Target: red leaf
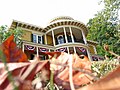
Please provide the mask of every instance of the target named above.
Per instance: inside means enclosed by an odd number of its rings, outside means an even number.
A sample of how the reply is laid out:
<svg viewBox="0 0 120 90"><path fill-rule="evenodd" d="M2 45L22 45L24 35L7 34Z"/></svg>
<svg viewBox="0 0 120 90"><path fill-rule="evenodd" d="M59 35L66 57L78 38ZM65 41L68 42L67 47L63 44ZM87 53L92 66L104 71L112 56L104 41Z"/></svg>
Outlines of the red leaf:
<svg viewBox="0 0 120 90"><path fill-rule="evenodd" d="M55 79L55 83L58 85L62 86L66 89L70 89L69 80L69 66L64 67L64 65L69 65L70 58L71 60L72 58L72 62L73 72L72 70L73 74L73 82L75 86L78 86L89 83L93 78L87 74L79 71L74 70L74 68L81 69L82 69L88 72L88 73L92 73L91 68L91 64L88 58L87 59L87 55L86 57L85 55L83 59L79 58L76 54L73 54L71 58L70 55L66 53L61 53L61 55L58 55L57 59L53 59L52 58L53 62L50 66L53 71L54 69ZM56 63L58 64L55 64Z"/></svg>
<svg viewBox="0 0 120 90"><path fill-rule="evenodd" d="M120 90L120 65L118 68L110 73L106 76L102 78L98 81L93 84L92 84L88 86L82 87L84 88L80 88L77 90Z"/></svg>
<svg viewBox="0 0 120 90"><path fill-rule="evenodd" d="M15 79L15 83L17 80L20 84L19 86L19 90L25 90L20 88L26 88L24 87L25 85L25 81L27 86L27 84L30 84L30 81L31 83L37 73L41 71L42 72L48 72L47 75L43 75L44 79L45 77L49 79L49 75L50 71L49 69L49 65L48 61L41 61L39 62L34 62L37 64L31 63L7 63L9 70L10 71L11 71L13 79ZM8 79L8 75L6 69L5 71L4 64L2 63L0 63L0 73L1 71L0 76L0 89L5 90L13 90L13 87ZM33 66L32 70L31 68L28 67L31 67L32 66ZM31 71L29 70L31 69Z"/></svg>
<svg viewBox="0 0 120 90"><path fill-rule="evenodd" d="M6 62L27 62L28 60L26 54L23 53L21 49L19 49L14 41L14 35L11 35L6 41L1 44L3 45L0 45L0 51L1 49L3 53L6 58Z"/></svg>
<svg viewBox="0 0 120 90"><path fill-rule="evenodd" d="M56 58L60 56L61 54L61 52L42 52L52 57L54 57L56 54Z"/></svg>

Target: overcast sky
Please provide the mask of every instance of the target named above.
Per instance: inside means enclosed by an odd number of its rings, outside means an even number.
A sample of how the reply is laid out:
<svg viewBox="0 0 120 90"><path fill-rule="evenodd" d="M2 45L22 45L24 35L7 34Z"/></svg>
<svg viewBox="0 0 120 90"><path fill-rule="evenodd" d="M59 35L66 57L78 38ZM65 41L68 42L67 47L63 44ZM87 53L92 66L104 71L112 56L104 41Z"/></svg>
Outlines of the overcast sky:
<svg viewBox="0 0 120 90"><path fill-rule="evenodd" d="M90 18L94 17L94 13L95 14L103 8L103 6L98 5L98 2L101 0L0 0L0 26L2 25L6 25L10 26L11 23L13 19L24 22L35 25L39 26L44 27L48 24L50 20L56 17L61 16L69 16L75 19L76 20L80 21L86 24L89 20Z"/></svg>

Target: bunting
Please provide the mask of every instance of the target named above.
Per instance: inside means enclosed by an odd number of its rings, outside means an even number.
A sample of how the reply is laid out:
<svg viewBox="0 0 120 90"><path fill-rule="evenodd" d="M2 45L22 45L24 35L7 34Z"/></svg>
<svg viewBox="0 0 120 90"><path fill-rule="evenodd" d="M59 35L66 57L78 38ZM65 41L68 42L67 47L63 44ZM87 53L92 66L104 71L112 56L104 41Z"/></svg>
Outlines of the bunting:
<svg viewBox="0 0 120 90"><path fill-rule="evenodd" d="M98 56L96 56L92 55L93 62L94 61L104 60L104 57Z"/></svg>
<svg viewBox="0 0 120 90"><path fill-rule="evenodd" d="M82 52L86 52L86 49L82 47L76 47Z"/></svg>
<svg viewBox="0 0 120 90"><path fill-rule="evenodd" d="M60 48L55 51L61 52L65 52L66 50L66 48Z"/></svg>
<svg viewBox="0 0 120 90"><path fill-rule="evenodd" d="M39 48L39 51L42 52L49 52L49 49L43 48Z"/></svg>
<svg viewBox="0 0 120 90"><path fill-rule="evenodd" d="M28 45L25 45L25 50L34 51L36 50L36 47Z"/></svg>

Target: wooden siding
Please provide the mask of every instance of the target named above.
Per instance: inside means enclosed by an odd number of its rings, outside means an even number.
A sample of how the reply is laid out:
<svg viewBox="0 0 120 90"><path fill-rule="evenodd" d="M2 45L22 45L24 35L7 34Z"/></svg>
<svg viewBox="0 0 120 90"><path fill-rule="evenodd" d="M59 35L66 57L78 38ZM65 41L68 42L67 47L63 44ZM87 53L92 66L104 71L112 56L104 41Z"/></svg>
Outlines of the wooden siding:
<svg viewBox="0 0 120 90"><path fill-rule="evenodd" d="M22 40L31 41L31 36L32 32L30 31L24 30L24 34L23 35Z"/></svg>
<svg viewBox="0 0 120 90"><path fill-rule="evenodd" d="M88 45L89 47L90 53L95 54L94 47L92 45Z"/></svg>
<svg viewBox="0 0 120 90"><path fill-rule="evenodd" d="M47 44L49 45L53 45L53 43L52 36L48 35L47 36Z"/></svg>

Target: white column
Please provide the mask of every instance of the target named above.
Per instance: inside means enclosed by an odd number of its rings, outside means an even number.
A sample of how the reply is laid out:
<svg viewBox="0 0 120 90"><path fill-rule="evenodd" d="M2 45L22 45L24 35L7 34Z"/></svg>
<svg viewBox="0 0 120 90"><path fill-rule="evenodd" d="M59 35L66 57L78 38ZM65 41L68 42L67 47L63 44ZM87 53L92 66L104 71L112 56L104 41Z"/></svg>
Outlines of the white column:
<svg viewBox="0 0 120 90"><path fill-rule="evenodd" d="M74 51L75 55L76 54L76 50L75 47L73 47Z"/></svg>
<svg viewBox="0 0 120 90"><path fill-rule="evenodd" d="M39 56L38 47L36 47L37 51L37 56Z"/></svg>
<svg viewBox="0 0 120 90"><path fill-rule="evenodd" d="M84 42L85 42L86 45L87 43L84 32L82 31L84 30L81 30Z"/></svg>
<svg viewBox="0 0 120 90"><path fill-rule="evenodd" d="M47 37L45 33L45 44L47 44Z"/></svg>
<svg viewBox="0 0 120 90"><path fill-rule="evenodd" d="M65 27L63 27L64 32L65 36L65 40L67 44L68 42L66 32Z"/></svg>
<svg viewBox="0 0 120 90"><path fill-rule="evenodd" d="M24 43L22 43L22 50L24 53Z"/></svg>
<svg viewBox="0 0 120 90"><path fill-rule="evenodd" d="M69 27L72 40L72 43L74 43L74 40L72 32L71 27Z"/></svg>
<svg viewBox="0 0 120 90"><path fill-rule="evenodd" d="M91 55L90 54L88 50L89 49L85 49L87 50L88 57L90 60L91 62L92 60Z"/></svg>
<svg viewBox="0 0 120 90"><path fill-rule="evenodd" d="M49 51L50 53L50 48Z"/></svg>
<svg viewBox="0 0 120 90"><path fill-rule="evenodd" d="M69 55L69 47L67 47L68 53Z"/></svg>
<svg viewBox="0 0 120 90"><path fill-rule="evenodd" d="M54 33L52 29L52 34L53 40L53 44L55 47L55 42Z"/></svg>

